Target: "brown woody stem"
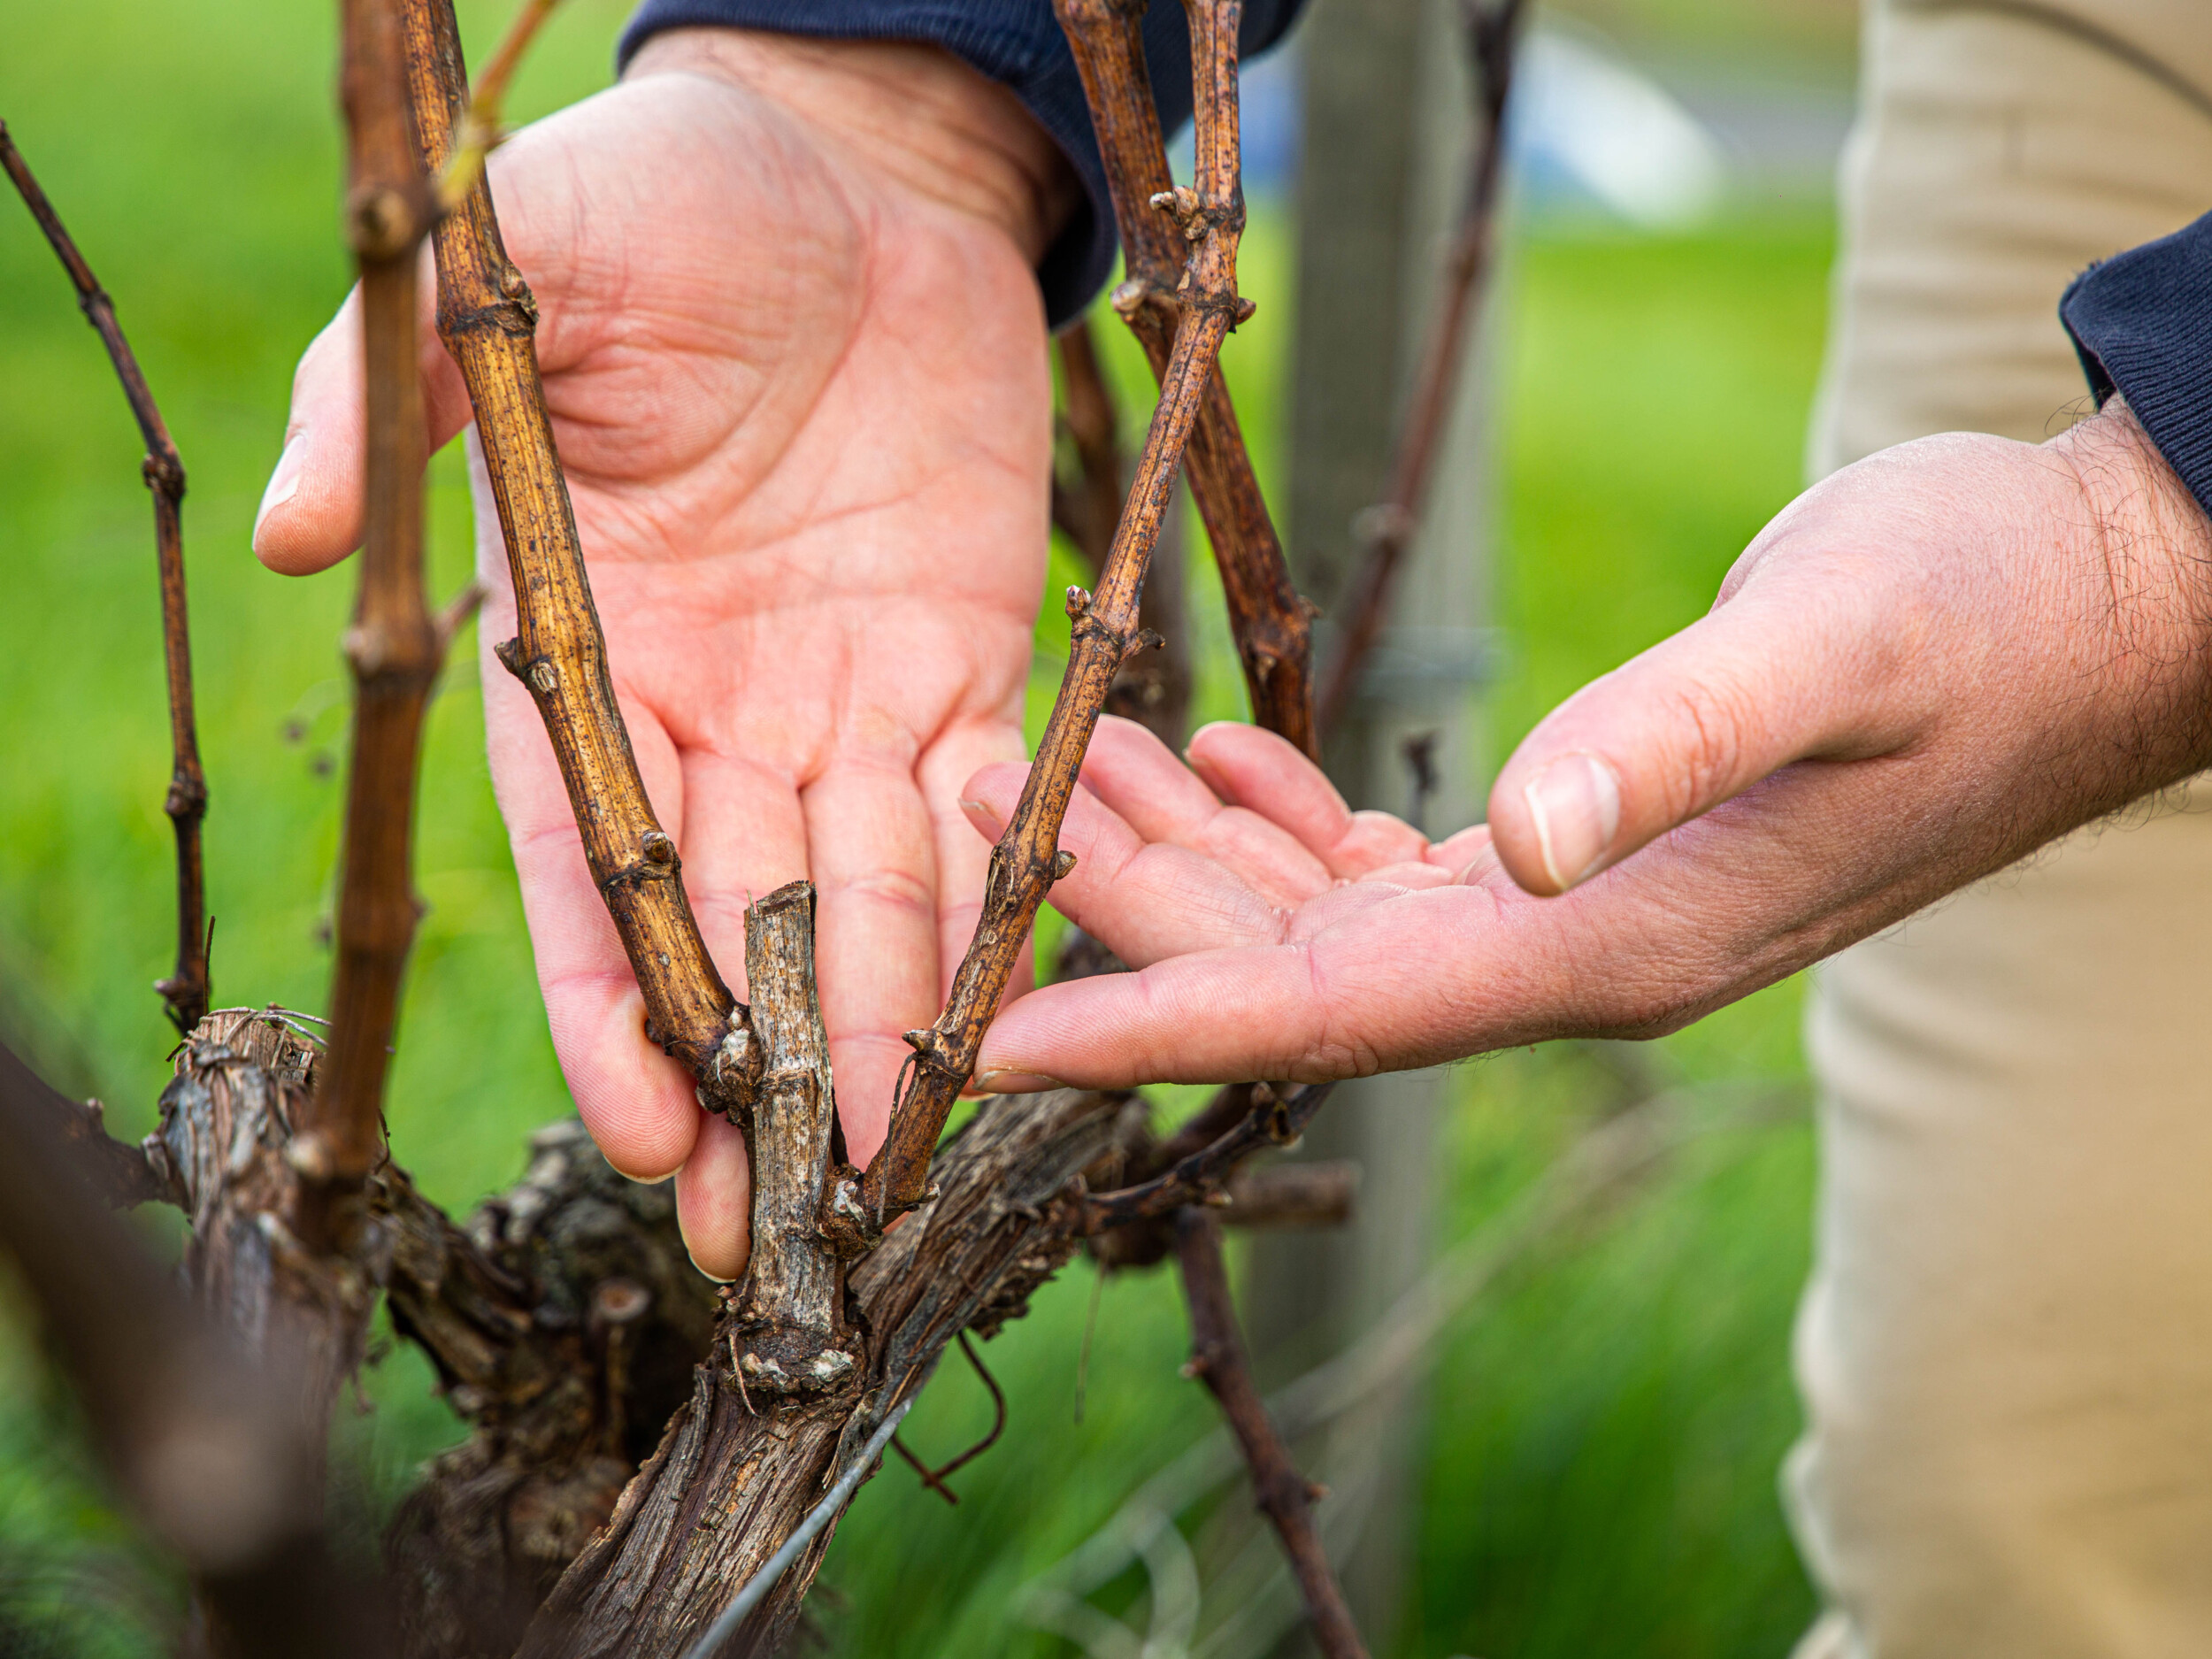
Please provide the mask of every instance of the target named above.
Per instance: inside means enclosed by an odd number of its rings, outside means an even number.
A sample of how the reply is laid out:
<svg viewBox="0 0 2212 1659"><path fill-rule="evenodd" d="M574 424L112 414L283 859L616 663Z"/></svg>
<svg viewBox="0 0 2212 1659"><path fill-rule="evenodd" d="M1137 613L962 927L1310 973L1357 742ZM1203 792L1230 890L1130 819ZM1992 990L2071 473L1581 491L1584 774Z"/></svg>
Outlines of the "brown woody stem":
<svg viewBox="0 0 2212 1659"><path fill-rule="evenodd" d="M1366 1659L1367 1653L1326 1558L1310 1509L1318 1494L1297 1470L1252 1379L1228 1284L1218 1226L1206 1210L1187 1208L1177 1217L1178 1256L1192 1327L1192 1358L1189 1368L1216 1397L1250 1468L1256 1498L1278 1533L1301 1591L1316 1642L1325 1659Z"/></svg>
<svg viewBox="0 0 2212 1659"><path fill-rule="evenodd" d="M1081 317L1058 334L1056 344L1061 367L1064 425L1075 453L1079 477L1069 486L1055 479L1054 518L1087 562L1093 577L1105 562L1120 515L1125 485L1118 409L1105 380L1088 319Z"/></svg>
<svg viewBox="0 0 2212 1659"><path fill-rule="evenodd" d="M1151 204L1173 187L1143 53L1140 5L1123 0L1056 0L1056 10L1080 73L1103 157L1129 277L1113 295L1113 304L1142 344L1156 376L1164 383L1180 322L1195 294L1181 286L1186 253L1177 224ZM1251 465L1225 382L1216 367L1210 373L1184 460L1200 513L1212 543L1256 722L1315 754L1310 659L1312 608L1297 594ZM1236 142L1232 38L1228 102L1212 123L1233 151ZM1199 9L1186 4L1192 17L1194 74L1203 74ZM1240 301L1233 322L1249 316L1249 305ZM1203 132L1208 101L1197 101Z"/></svg>
<svg viewBox="0 0 2212 1659"><path fill-rule="evenodd" d="M1402 420L1386 497L1358 516L1358 559L1347 587L1346 626L1320 701L1318 724L1324 733L1333 728L1350 703L1367 658L1382 630L1394 580L1412 542L1441 442L1454 409L1471 324L1479 314L1493 260L1495 212L1504 138L1503 119L1524 0L1462 0L1464 31L1473 72L1479 130L1460 211L1416 381Z"/></svg>
<svg viewBox="0 0 2212 1659"><path fill-rule="evenodd" d="M1229 1202L1217 1218L1225 1225L1244 1229L1325 1227L1343 1225L1350 1220L1360 1175L1359 1166L1346 1160L1289 1164L1235 1171L1223 1189Z"/></svg>
<svg viewBox="0 0 2212 1659"><path fill-rule="evenodd" d="M1164 1172L1142 1183L1086 1199L1086 1232L1093 1233L1169 1214L1184 1206L1208 1203L1247 1158L1271 1147L1287 1147L1297 1141L1334 1087L1331 1082L1302 1085L1279 1097L1267 1084L1248 1085L1253 1102L1247 1115L1213 1141L1179 1159Z"/></svg>
<svg viewBox="0 0 2212 1659"><path fill-rule="evenodd" d="M1125 480L1116 405L1104 377L1087 317L1064 328L1056 340L1062 372L1064 426L1074 449L1079 475L1071 485L1054 478L1053 518L1081 553L1094 584L1109 550L1124 501ZM1179 509L1171 508L1152 555L1140 610L1140 626L1166 641L1160 649L1138 654L1126 664L1109 693L1106 713L1137 720L1174 749L1182 747L1192 682L1183 590L1185 561ZM1066 945L1082 958L1071 964L1064 956L1057 978L1079 977L1103 949L1077 930L1071 930Z"/></svg>
<svg viewBox="0 0 2212 1659"><path fill-rule="evenodd" d="M500 660L524 682L539 707L567 789L592 876L610 910L645 1000L649 1034L695 1075L710 1105L742 1113L751 1074L746 1020L705 948L680 878L681 861L649 803L610 676L607 654L543 396L534 342L536 307L523 277L506 257L488 184L480 175L460 204L434 227L439 277L438 330L466 383L506 547L518 606L518 636L496 647ZM403 0L409 73L426 158L434 172L449 165L467 86L450 0Z"/></svg>
<svg viewBox="0 0 2212 1659"><path fill-rule="evenodd" d="M432 196L415 142L397 0L343 0L342 92L350 142L346 222L359 274L365 362L365 529L360 590L344 646L356 685L356 706L336 932L337 964L331 1001L334 1023L299 1156L316 1182L357 1183L382 1154L381 1106L405 963L421 909L411 887L411 837L423 715L441 664L441 640L424 592L422 477L426 439L419 366L417 253L432 216Z"/></svg>
<svg viewBox="0 0 2212 1659"><path fill-rule="evenodd" d="M78 1101L63 1094L4 1046L0 1044L0 1090L43 1119L47 1126L39 1133L57 1138L78 1159L80 1176L110 1209L129 1209L173 1195L165 1169L149 1155L148 1146L117 1141L106 1132L103 1103L96 1099Z"/></svg>
<svg viewBox="0 0 2212 1659"><path fill-rule="evenodd" d="M1016 959L1053 881L1066 872L1057 837L1088 741L1123 660L1145 645L1138 614L1147 565L1171 499L1177 469L1216 369L1218 349L1238 312L1234 261L1244 214L1238 179L1235 49L1239 0L1189 0L1197 128L1197 188L1164 196L1159 210L1172 212L1191 248L1179 326L1127 503L1094 595L1071 591L1067 606L1073 623L1068 666L1020 801L993 854L977 933L956 975L948 1005L933 1028L908 1035L917 1052L885 1144L867 1171L864 1196L879 1219L921 1202L932 1152L1005 991Z"/></svg>
<svg viewBox="0 0 2212 1659"><path fill-rule="evenodd" d="M207 1010L211 990L201 828L209 794L197 748L180 525L180 506L186 487L185 469L112 306L7 132L0 121L0 165L4 166L68 274L87 319L99 334L146 444L143 477L153 496L173 769L164 807L176 834L178 943L175 972L156 986L178 1031L188 1036Z"/></svg>
<svg viewBox="0 0 2212 1659"><path fill-rule="evenodd" d="M481 175L486 156L501 139L505 96L513 74L541 26L557 4L559 0L526 0L477 81L461 124L460 137L437 173L440 206L449 211L465 201Z"/></svg>

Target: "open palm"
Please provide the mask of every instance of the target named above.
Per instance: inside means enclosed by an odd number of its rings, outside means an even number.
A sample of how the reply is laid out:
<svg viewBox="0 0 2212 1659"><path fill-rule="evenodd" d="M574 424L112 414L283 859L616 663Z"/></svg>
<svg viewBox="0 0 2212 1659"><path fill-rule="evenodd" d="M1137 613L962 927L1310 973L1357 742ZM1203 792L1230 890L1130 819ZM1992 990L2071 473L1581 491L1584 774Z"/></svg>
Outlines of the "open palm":
<svg viewBox="0 0 2212 1659"><path fill-rule="evenodd" d="M977 1081L996 1088L1348 1077L1568 1035L1653 1036L1675 1028L1905 918L2076 827L2210 765L2212 523L2118 399L2093 419L2039 447L1966 434L1924 440L1867 458L1807 491L1754 539L1708 615L1574 695L1537 726L1499 772L1483 824L1435 844L1386 814L1351 812L1316 766L1278 736L1229 724L1196 733L1184 765L1140 727L1102 723L1061 832L1077 862L1053 902L1137 971L1053 985L1010 1007L985 1036ZM969 781L967 811L986 835L997 833L1019 794L1024 769L1000 763Z"/></svg>
<svg viewBox="0 0 2212 1659"><path fill-rule="evenodd" d="M864 1161L883 1135L907 1030L930 1022L974 924L988 853L958 810L959 786L981 765L1021 756L1021 703L1047 541L1050 400L1042 309L1026 257L1001 228L883 180L772 102L702 75L670 73L632 81L523 132L495 156L491 176L510 253L536 292L546 391L626 719L657 815L677 841L703 934L733 987L741 982L747 898L803 876L817 883L819 977L842 1116L852 1155ZM643 1178L677 1171L684 1232L703 1268L729 1275L742 1266L749 1187L736 1130L699 1111L687 1075L645 1039L642 1002L588 869L552 753L528 696L489 659L488 644L514 632L513 594L479 468L480 568L488 586L484 683L492 774L511 839L557 1051L588 1125L617 1167ZM355 544L359 488L358 328L351 302L302 361L288 443L256 541L264 560L288 572L326 567ZM434 442L468 419L457 372L432 340L423 359Z"/></svg>

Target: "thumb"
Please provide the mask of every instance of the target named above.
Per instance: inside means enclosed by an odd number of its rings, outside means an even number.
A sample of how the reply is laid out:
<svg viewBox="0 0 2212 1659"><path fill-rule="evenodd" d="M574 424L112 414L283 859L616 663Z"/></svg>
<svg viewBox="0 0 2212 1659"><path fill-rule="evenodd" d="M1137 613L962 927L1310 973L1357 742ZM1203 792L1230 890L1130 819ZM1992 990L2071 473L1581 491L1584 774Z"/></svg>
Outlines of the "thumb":
<svg viewBox="0 0 2212 1659"><path fill-rule="evenodd" d="M1881 626L1882 600L1866 585L1800 571L1754 578L1704 618L1580 690L1535 727L1500 772L1489 800L1488 820L1501 864L1523 889L1541 896L1562 893L1793 762L1809 758L1849 759L1886 752L1909 739L1911 725L1889 712L1900 657L1893 631Z"/></svg>
<svg viewBox="0 0 2212 1659"><path fill-rule="evenodd" d="M363 343L357 288L304 352L296 371L283 449L260 503L252 538L253 550L268 568L284 574L306 575L327 568L347 557L360 542L364 480ZM434 452L466 424L470 411L465 387L434 330L435 285L426 250L421 296L420 356L429 450Z"/></svg>

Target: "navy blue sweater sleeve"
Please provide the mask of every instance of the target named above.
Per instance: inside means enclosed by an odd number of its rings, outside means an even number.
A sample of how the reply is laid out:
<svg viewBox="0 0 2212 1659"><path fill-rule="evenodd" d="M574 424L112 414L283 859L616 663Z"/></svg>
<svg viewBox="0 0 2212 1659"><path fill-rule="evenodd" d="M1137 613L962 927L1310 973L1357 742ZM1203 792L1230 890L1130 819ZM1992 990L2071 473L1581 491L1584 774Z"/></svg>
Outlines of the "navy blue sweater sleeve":
<svg viewBox="0 0 2212 1659"><path fill-rule="evenodd" d="M2212 513L2212 213L2182 230L2095 265L2073 281L2060 309L2100 406L2116 391L2201 506Z"/></svg>
<svg viewBox="0 0 2212 1659"><path fill-rule="evenodd" d="M643 0L623 36L618 57L625 62L648 35L676 26L726 25L819 37L914 41L940 45L1013 90L1064 150L1085 186L1086 203L1042 258L1038 273L1055 326L1077 314L1107 278L1115 254L1116 236L1102 165L1073 59L1048 0ZM1151 0L1143 25L1150 77L1164 129L1172 133L1189 117L1191 103L1188 37L1183 8L1176 0ZM1240 35L1243 54L1253 56L1281 36L1302 0L1246 0Z"/></svg>

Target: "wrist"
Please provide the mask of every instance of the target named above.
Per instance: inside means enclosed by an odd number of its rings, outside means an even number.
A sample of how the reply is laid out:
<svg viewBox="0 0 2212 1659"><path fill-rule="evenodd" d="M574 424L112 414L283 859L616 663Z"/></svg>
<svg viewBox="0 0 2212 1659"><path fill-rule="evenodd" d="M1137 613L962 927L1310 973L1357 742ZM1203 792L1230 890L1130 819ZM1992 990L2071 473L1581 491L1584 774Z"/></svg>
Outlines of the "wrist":
<svg viewBox="0 0 2212 1659"><path fill-rule="evenodd" d="M2146 752L2136 757L2176 777L2212 764L2212 521L2122 399L2115 396L2101 411L2047 444L2068 465L2083 510L2077 522L2094 583L2093 603L2108 611L2107 659L2093 666L2121 680L2132 680L2138 704L2130 745Z"/></svg>
<svg viewBox="0 0 2212 1659"><path fill-rule="evenodd" d="M1033 265L1081 200L1081 185L1055 142L1010 91L941 48L916 42L823 39L731 27L673 28L653 35L638 49L624 73L626 81L661 73L699 73L741 88L785 110L829 147L910 193L970 215L1005 233Z"/></svg>
<svg viewBox="0 0 2212 1659"><path fill-rule="evenodd" d="M2082 523L2110 578L2113 595L2121 610L2185 630L2192 642L2204 638L2212 607L2212 520L2170 466L2123 398L2115 396L2098 413L2051 441L2047 447L2064 459L2086 513Z"/></svg>

